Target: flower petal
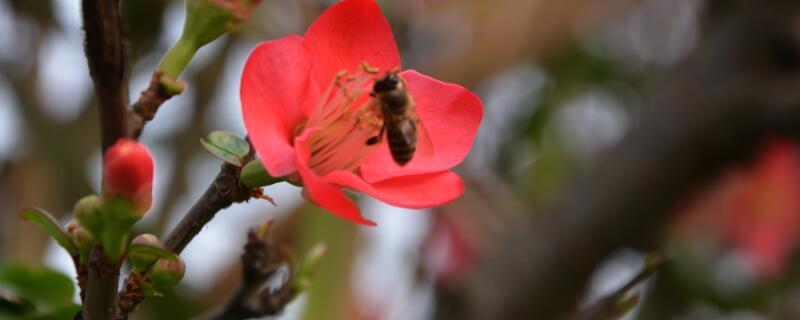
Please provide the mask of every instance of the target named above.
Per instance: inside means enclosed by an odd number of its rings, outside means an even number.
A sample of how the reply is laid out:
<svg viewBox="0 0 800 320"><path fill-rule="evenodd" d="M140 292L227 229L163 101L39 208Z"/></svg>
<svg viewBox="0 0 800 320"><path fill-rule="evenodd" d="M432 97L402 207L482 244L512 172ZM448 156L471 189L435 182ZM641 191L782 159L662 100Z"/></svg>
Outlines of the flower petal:
<svg viewBox="0 0 800 320"><path fill-rule="evenodd" d="M337 73L344 70L354 73L363 61L367 61L374 67L387 70L400 66L400 58L396 43L389 24L383 16L377 4L372 0L345 0L330 7L310 26L306 33L305 38L315 62L313 77L320 88L331 82Z"/></svg>
<svg viewBox="0 0 800 320"><path fill-rule="evenodd" d="M288 36L277 40L264 42L254 49L246 62L242 77L240 92L244 124L256 150L271 175L277 177L284 176L295 171L294 164L294 153L292 144L295 128L304 117L303 112L311 108L320 95L319 90L310 80L312 61L301 36Z"/></svg>
<svg viewBox="0 0 800 320"><path fill-rule="evenodd" d="M295 139L296 152L295 165L305 188L312 200L319 206L340 217L363 225L372 226L377 225L373 222L362 217L359 209L354 202L345 195L340 188L326 181L320 177L309 167L308 161L311 156L307 141L311 134L319 130L318 128L310 128L305 130L302 134Z"/></svg>
<svg viewBox="0 0 800 320"><path fill-rule="evenodd" d="M464 191L464 184L460 177L449 171L407 176L396 177L371 184L365 182L362 178L351 172L345 171L335 171L328 174L323 178L327 182L358 191L363 192L383 202L400 207L420 209L429 208L446 204L462 195Z"/></svg>
<svg viewBox="0 0 800 320"><path fill-rule="evenodd" d="M376 151L361 167L361 175L366 181L371 183L405 175L414 175L448 170L461 162L473 144L483 113L482 103L477 95L458 85L439 81L412 70L402 72L402 74L416 103L416 109L421 125L426 131L433 149L430 155L416 154L409 163L402 167L398 165L393 161L387 144ZM423 141L418 141L418 147L426 143ZM426 135L420 135L420 139L424 139Z"/></svg>

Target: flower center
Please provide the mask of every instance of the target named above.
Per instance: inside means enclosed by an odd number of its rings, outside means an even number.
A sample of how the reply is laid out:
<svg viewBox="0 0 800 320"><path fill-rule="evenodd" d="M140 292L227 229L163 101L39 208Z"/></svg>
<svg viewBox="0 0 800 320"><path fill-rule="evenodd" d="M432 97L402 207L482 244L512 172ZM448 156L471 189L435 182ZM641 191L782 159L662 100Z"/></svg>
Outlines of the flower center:
<svg viewBox="0 0 800 320"><path fill-rule="evenodd" d="M318 105L312 112L304 128L320 128L317 132L311 135L308 141L311 154L309 165L317 174L323 175L335 170L355 171L376 149L379 144L367 145L366 141L378 134L383 123L378 105L374 103L375 98L370 96L375 76L380 70L371 67L364 61L356 73L351 75L344 71L340 72L324 92Z"/></svg>

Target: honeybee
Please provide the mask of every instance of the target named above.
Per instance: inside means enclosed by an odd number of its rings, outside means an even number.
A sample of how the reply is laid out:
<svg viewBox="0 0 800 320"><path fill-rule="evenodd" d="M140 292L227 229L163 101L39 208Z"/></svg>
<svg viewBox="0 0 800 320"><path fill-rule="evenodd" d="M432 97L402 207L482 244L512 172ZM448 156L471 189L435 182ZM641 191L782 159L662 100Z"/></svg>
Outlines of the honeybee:
<svg viewBox="0 0 800 320"><path fill-rule="evenodd" d="M413 157L417 149L419 135L425 136L422 142L426 145L430 143L425 130L421 125L416 113L416 105L412 97L407 90L405 80L400 77L397 70L393 70L375 81L370 94L380 110L383 120L383 124L377 136L372 137L366 141L366 145L373 145L381 142L385 130L389 147L393 160L400 166L406 165ZM430 148L425 146L426 153Z"/></svg>

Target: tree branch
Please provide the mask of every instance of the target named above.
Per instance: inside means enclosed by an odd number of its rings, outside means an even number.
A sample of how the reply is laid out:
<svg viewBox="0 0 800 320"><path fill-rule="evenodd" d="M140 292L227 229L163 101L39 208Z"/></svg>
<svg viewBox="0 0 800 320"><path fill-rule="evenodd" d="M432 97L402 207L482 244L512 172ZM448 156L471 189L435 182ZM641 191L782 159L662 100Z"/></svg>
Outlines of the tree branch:
<svg viewBox="0 0 800 320"><path fill-rule="evenodd" d="M171 231L164 242L166 248L176 254L180 254L188 244L200 231L207 223L211 221L218 212L234 203L248 201L251 196L250 190L239 183L240 168L224 162L220 171L211 184L200 198L195 203L181 220L177 226ZM252 154L244 161L246 162L252 160Z"/></svg>
<svg viewBox="0 0 800 320"><path fill-rule="evenodd" d="M509 232L447 308L452 314L438 314L438 319L518 319L523 318L552 319L565 314L573 307L594 268L615 249L625 246L651 246L678 203L692 190L703 186L727 166L747 160L765 137L782 133L800 137L800 54L796 24L800 15L800 2L785 0L758 1L736 0L714 8L720 9L706 27L704 37L690 58L671 75L649 107L620 143L600 157L587 174L574 180L552 206Z"/></svg>
<svg viewBox="0 0 800 320"><path fill-rule="evenodd" d="M83 319L90 320L103 320L110 319L115 312L116 302L116 295L118 286L119 274L119 265L108 263L100 247L96 245L92 248L89 266L88 286L85 299L83 303L82 313Z"/></svg>
<svg viewBox="0 0 800 320"><path fill-rule="evenodd" d="M242 266L242 279L239 286L229 302L220 313L210 318L212 320L233 320L253 318L276 315L282 311L288 303L292 301L295 295L295 290L291 284L293 280L291 276L280 288L274 291L270 291L267 282L282 264L286 262L286 255L281 253L276 247L270 245L265 238L260 238L254 229L248 233L248 239L241 258Z"/></svg>
<svg viewBox="0 0 800 320"><path fill-rule="evenodd" d="M127 135L127 104L128 100L126 78L127 60L123 27L118 0L82 0L83 25L85 32L85 52L96 95L98 99L101 128L101 144L104 152L119 139ZM91 320L101 320L110 319L114 312L119 273L118 266L108 263L99 247L95 247L91 253L85 296L81 314L76 317Z"/></svg>
<svg viewBox="0 0 800 320"><path fill-rule="evenodd" d="M94 83L95 93L98 98L101 124L101 137L103 152L121 137L127 136L127 108L128 98L126 81L127 55L126 57L125 39L119 7L119 0L82 0L82 6L83 24L85 32L85 51L88 62L89 70Z"/></svg>

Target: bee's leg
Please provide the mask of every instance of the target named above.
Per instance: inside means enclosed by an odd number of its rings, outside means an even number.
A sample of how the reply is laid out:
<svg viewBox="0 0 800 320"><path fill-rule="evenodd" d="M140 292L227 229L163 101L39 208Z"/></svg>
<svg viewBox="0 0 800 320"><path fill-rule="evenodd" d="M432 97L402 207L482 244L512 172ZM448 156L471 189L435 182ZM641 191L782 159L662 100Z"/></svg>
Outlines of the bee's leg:
<svg viewBox="0 0 800 320"><path fill-rule="evenodd" d="M378 135L372 137L367 140L366 143L368 145L373 145L379 143L382 139L384 133L385 127L386 126L382 126L378 134Z"/></svg>

